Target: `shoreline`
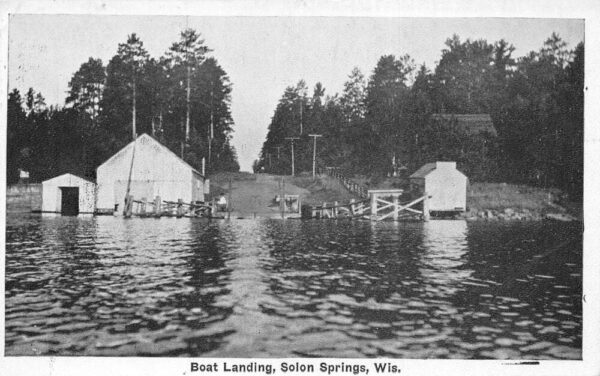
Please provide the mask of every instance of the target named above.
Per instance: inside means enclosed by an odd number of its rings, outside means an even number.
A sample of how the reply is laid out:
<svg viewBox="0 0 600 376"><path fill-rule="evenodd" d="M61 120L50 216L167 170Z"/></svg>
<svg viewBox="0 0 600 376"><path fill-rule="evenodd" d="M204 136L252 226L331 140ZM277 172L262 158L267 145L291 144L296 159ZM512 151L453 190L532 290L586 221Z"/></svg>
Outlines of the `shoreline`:
<svg viewBox="0 0 600 376"><path fill-rule="evenodd" d="M533 221L548 220L566 222L583 222L583 203L567 201L560 190L552 188L543 188L503 183L476 182L469 185L467 189L467 211L448 218L462 219L469 221ZM287 177L286 193L300 194L302 203L318 205L324 202L346 202L355 197L342 186L336 179L321 175L314 180L307 176ZM41 208L41 184L29 184L25 185L15 185L7 187L7 214L13 212L35 212ZM239 187L246 181L254 181L261 176L246 173L228 174L213 176L211 193L228 191L227 183L231 177L234 182L234 208L236 201L236 194L240 194ZM387 179L375 185L365 181L367 187L371 189L398 188L398 180ZM275 189L267 193L265 188L276 183L263 185L258 185L265 197L253 205L268 205L267 199L272 198L279 192ZM240 212L262 214L272 211L265 207L262 211L252 207ZM260 192L251 192L247 194L255 195Z"/></svg>

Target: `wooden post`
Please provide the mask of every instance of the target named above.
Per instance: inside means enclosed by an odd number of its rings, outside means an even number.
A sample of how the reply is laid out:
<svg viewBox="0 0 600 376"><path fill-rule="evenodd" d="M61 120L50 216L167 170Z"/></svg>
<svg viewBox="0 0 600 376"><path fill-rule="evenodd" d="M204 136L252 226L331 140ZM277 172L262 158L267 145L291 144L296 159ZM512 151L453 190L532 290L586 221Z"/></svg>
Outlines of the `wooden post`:
<svg viewBox="0 0 600 376"><path fill-rule="evenodd" d="M351 199L350 202L350 211L352 216L354 216L355 212L355 204L354 206L355 199Z"/></svg>
<svg viewBox="0 0 600 376"><path fill-rule="evenodd" d="M154 203L155 207L155 211L154 213L155 217L160 217L162 214L162 201L160 196L156 196L155 199Z"/></svg>
<svg viewBox="0 0 600 376"><path fill-rule="evenodd" d="M371 193L371 217L372 219L376 219L377 217L377 194L375 193Z"/></svg>
<svg viewBox="0 0 600 376"><path fill-rule="evenodd" d="M141 201L140 211L140 215L143 216L145 216L146 212L146 208L147 200L144 196Z"/></svg>
<svg viewBox="0 0 600 376"><path fill-rule="evenodd" d="M394 212L393 216L393 220L396 221L398 220L399 214L398 207L399 209L399 198L397 194L394 194L393 197L393 208Z"/></svg>
<svg viewBox="0 0 600 376"><path fill-rule="evenodd" d="M181 218L183 215L183 201L182 199L178 199L177 204L177 215L176 213L177 218Z"/></svg>
<svg viewBox="0 0 600 376"><path fill-rule="evenodd" d="M425 192L425 197L423 201L423 220L425 221L429 221L430 219L429 203L428 201L429 197L428 193Z"/></svg>
<svg viewBox="0 0 600 376"><path fill-rule="evenodd" d="M126 195L125 199L124 216L126 218L130 218L132 214L132 196L130 195Z"/></svg>
<svg viewBox="0 0 600 376"><path fill-rule="evenodd" d="M323 202L322 209L322 216L320 217L325 218L326 213L327 215L327 217L330 218L329 214L326 208L327 204L326 202Z"/></svg>
<svg viewBox="0 0 600 376"><path fill-rule="evenodd" d="M336 200L334 203L333 213L332 213L334 218L337 218L338 216L338 203Z"/></svg>

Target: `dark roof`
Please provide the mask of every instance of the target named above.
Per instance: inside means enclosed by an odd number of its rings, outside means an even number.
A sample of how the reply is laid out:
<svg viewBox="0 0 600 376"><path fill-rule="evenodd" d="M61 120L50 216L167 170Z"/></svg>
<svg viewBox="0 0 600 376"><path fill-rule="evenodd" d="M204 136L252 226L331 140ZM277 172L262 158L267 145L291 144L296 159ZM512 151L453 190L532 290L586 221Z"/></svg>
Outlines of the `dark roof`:
<svg viewBox="0 0 600 376"><path fill-rule="evenodd" d="M490 114L432 114L432 119L450 122L462 129L468 134L473 135L481 134L487 132L494 136L497 136L496 128L495 130Z"/></svg>
<svg viewBox="0 0 600 376"><path fill-rule="evenodd" d="M423 178L427 175L432 171L436 169L436 163L427 163L420 168L414 173L409 177L412 178Z"/></svg>

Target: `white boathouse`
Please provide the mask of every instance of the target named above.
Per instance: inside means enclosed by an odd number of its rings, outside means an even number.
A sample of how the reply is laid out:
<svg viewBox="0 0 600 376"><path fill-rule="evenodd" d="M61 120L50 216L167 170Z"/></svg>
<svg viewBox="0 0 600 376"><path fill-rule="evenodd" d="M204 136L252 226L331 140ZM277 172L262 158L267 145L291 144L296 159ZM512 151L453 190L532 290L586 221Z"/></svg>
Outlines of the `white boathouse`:
<svg viewBox="0 0 600 376"><path fill-rule="evenodd" d="M130 184L130 194L136 200L146 199L152 201L157 195L164 201L175 201L182 200L187 203L203 201L208 190L204 184L208 182L203 175L162 144L147 134L142 134L118 152L97 168L97 198L96 205L98 213L122 212L128 184Z"/></svg>
<svg viewBox="0 0 600 376"><path fill-rule="evenodd" d="M467 178L463 173L456 169L456 162L439 162L427 163L410 176L410 182L411 190L419 195L426 193L430 196L428 200L428 207L430 212L453 212L466 210L466 200Z"/></svg>
<svg viewBox="0 0 600 376"><path fill-rule="evenodd" d="M84 179L72 174L67 173L42 182L42 212L53 213L60 213L64 215L93 214L95 210L95 195L96 185L92 182Z"/></svg>

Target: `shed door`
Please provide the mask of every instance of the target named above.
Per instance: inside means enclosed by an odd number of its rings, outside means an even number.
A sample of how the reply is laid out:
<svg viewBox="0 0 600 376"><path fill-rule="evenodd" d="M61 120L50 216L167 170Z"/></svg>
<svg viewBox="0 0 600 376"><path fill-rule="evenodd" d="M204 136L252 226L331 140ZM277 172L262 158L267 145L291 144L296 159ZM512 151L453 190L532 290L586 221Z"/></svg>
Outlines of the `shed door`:
<svg viewBox="0 0 600 376"><path fill-rule="evenodd" d="M73 216L79 214L79 187L60 187L61 191L61 215Z"/></svg>

